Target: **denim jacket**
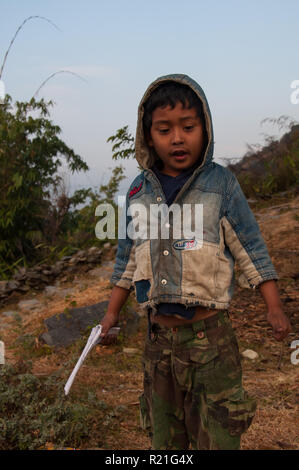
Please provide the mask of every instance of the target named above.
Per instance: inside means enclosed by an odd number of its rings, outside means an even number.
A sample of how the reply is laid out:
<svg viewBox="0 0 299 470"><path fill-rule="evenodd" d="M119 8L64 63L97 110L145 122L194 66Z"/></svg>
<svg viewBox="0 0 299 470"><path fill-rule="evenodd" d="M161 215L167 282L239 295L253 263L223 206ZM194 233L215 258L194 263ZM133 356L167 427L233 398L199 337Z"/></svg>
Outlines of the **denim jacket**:
<svg viewBox="0 0 299 470"><path fill-rule="evenodd" d="M172 204L182 208L185 203L196 208L195 204L202 204L202 236L200 240L189 237L174 238L172 231L174 228L169 217L170 237L162 238L160 231L157 237L150 237L151 217L139 218L147 229L146 237L134 237L127 235L119 239L115 265L111 280L113 284L130 290L135 289L137 301L145 308L151 307L152 311L156 314L156 305L162 302L183 304L187 307L197 305L218 309L228 309L233 294L235 278L234 267L236 262L249 286L254 289L265 280L279 279L256 221L237 179L231 171L213 161L213 151L214 145L212 121L208 103L203 91L197 83L186 75L175 74L161 77L154 81L147 89L139 105L135 144L136 159L143 171L133 180L127 193L124 214L125 227L134 226L134 214L131 209L139 204L148 209L152 205L163 206L166 202L160 182L152 170L155 159L152 148L147 147L142 124L143 104L156 87L167 80L189 85L202 101L208 138L208 143L202 161L181 189Z"/></svg>

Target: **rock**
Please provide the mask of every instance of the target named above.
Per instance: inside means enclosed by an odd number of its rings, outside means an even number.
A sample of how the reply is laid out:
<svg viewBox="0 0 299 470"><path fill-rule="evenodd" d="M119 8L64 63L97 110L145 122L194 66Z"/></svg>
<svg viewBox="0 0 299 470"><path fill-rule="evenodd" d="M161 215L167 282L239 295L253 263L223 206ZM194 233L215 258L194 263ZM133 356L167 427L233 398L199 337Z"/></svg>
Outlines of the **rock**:
<svg viewBox="0 0 299 470"><path fill-rule="evenodd" d="M98 251L102 252L101 251L98 247L94 246L88 249L88 254L94 254L98 253Z"/></svg>
<svg viewBox="0 0 299 470"><path fill-rule="evenodd" d="M49 285L45 287L44 292L47 297L50 297L57 293L58 289L56 286Z"/></svg>
<svg viewBox="0 0 299 470"><path fill-rule="evenodd" d="M58 347L64 347L68 346L80 338L84 334L85 334L88 327L90 328L101 322L106 312L108 304L108 301L104 301L90 306L74 308L70 309L66 312L52 316L44 321L48 331L40 336L40 339L51 346Z"/></svg>
<svg viewBox="0 0 299 470"><path fill-rule="evenodd" d="M17 290L23 292L28 292L30 289L31 288L27 285L23 285L25 284L21 285L20 285Z"/></svg>
<svg viewBox="0 0 299 470"><path fill-rule="evenodd" d="M85 255L85 251L81 250L77 252L75 256L78 258L86 256Z"/></svg>
<svg viewBox="0 0 299 470"><path fill-rule="evenodd" d="M79 251L72 256L65 256L54 264L42 264L28 268L22 267L13 275L12 279L0 281L0 303L2 304L5 299L14 292L25 293L32 288L39 290L50 284L54 283L56 278L62 277L62 280L69 280L74 274L87 272L100 263L103 252L101 248L94 246L88 249ZM110 280L111 272L103 266L102 271L90 275L99 276ZM107 249L115 250L117 247L108 242L103 246ZM44 292L51 296L54 291L53 286L49 286L49 290Z"/></svg>
<svg viewBox="0 0 299 470"><path fill-rule="evenodd" d="M16 281L21 281L26 279L26 268L23 267L22 269L21 267L13 277Z"/></svg>
<svg viewBox="0 0 299 470"><path fill-rule="evenodd" d="M73 294L73 293L75 289L71 287L70 288L60 289L57 290L57 295L60 297L65 297L65 296Z"/></svg>
<svg viewBox="0 0 299 470"><path fill-rule="evenodd" d="M123 348L123 353L130 355L132 355L140 353L140 350L139 350L135 348Z"/></svg>
<svg viewBox="0 0 299 470"><path fill-rule="evenodd" d="M71 256L63 256L60 261L59 261L55 264L62 263L62 265L64 261L67 261L71 259Z"/></svg>
<svg viewBox="0 0 299 470"><path fill-rule="evenodd" d="M6 312L2 312L2 314L0 314L6 317L13 317L18 313L15 311L4 311Z"/></svg>
<svg viewBox="0 0 299 470"><path fill-rule="evenodd" d="M69 309L65 312L52 316L44 321L48 331L40 335L39 339L51 346L58 347L67 347L85 334L89 327L90 331L92 327L100 323L106 312L109 301L104 301L99 303L85 307L80 307ZM128 336L135 333L138 328L140 317L131 307L127 307L126 310L125 321L119 325L123 334Z"/></svg>
<svg viewBox="0 0 299 470"><path fill-rule="evenodd" d="M5 293L8 282L9 281L0 281L0 291L1 295L3 293Z"/></svg>
<svg viewBox="0 0 299 470"><path fill-rule="evenodd" d="M102 268L98 267L99 268L90 269L92 270L88 271L88 274L93 277L101 277L102 271L103 271Z"/></svg>
<svg viewBox="0 0 299 470"><path fill-rule="evenodd" d="M258 358L259 357L258 353L252 350L248 349L246 350L241 353L243 357L249 359L254 360Z"/></svg>
<svg viewBox="0 0 299 470"><path fill-rule="evenodd" d="M43 270L42 273L43 274L46 276L53 274L52 273L52 271L48 270Z"/></svg>
<svg viewBox="0 0 299 470"><path fill-rule="evenodd" d="M12 281L8 281L6 288L7 291L12 291L18 289L19 285L20 287L20 282L19 282L15 280L10 280Z"/></svg>
<svg viewBox="0 0 299 470"><path fill-rule="evenodd" d="M40 306L41 305L39 301L35 299L30 299L32 300L28 300L20 301L18 304L18 308L21 310L29 310L34 309Z"/></svg>
<svg viewBox="0 0 299 470"><path fill-rule="evenodd" d="M40 273L35 272L34 270L29 270L31 271L27 271L26 276L29 280L39 280L40 278Z"/></svg>

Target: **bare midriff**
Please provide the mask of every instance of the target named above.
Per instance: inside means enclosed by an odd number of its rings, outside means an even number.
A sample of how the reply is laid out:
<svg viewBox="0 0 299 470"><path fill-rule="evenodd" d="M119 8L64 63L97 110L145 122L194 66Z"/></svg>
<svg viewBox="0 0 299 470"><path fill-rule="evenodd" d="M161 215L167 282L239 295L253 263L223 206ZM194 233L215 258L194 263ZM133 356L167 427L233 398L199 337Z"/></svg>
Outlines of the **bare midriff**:
<svg viewBox="0 0 299 470"><path fill-rule="evenodd" d="M155 315L151 314L150 318L152 323L157 323L162 326L173 327L185 325L199 321L207 318L216 314L220 311L216 309L210 309L206 307L198 306L195 311L195 313L192 319L179 318L175 316L165 315Z"/></svg>

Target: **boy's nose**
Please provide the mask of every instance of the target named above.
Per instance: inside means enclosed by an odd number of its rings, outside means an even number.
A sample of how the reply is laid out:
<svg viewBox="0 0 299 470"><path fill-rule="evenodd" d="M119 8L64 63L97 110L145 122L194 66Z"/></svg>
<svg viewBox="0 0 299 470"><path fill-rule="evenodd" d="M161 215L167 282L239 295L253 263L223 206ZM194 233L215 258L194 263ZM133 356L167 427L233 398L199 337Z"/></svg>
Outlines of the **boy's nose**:
<svg viewBox="0 0 299 470"><path fill-rule="evenodd" d="M174 127L172 137L172 144L179 144L183 143L184 140L181 132L180 129L175 129Z"/></svg>

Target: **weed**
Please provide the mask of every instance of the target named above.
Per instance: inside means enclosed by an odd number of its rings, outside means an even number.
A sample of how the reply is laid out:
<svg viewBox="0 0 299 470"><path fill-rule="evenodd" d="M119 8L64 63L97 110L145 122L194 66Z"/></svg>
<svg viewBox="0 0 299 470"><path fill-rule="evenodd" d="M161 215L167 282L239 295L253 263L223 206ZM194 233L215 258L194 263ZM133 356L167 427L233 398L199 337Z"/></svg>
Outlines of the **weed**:
<svg viewBox="0 0 299 470"><path fill-rule="evenodd" d="M78 447L90 438L90 427L96 418L100 423L109 417L111 412L105 403L97 400L96 395L89 390L84 402L78 401L74 402L63 394L63 384L60 376L57 372L45 379L38 378L32 374L32 363L21 361L15 366L5 365L0 370L0 450L33 450L45 448L46 444L50 442L55 448L72 447Z"/></svg>

